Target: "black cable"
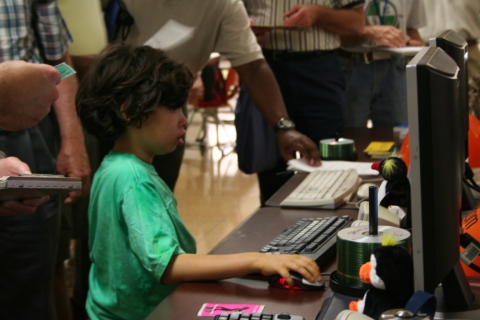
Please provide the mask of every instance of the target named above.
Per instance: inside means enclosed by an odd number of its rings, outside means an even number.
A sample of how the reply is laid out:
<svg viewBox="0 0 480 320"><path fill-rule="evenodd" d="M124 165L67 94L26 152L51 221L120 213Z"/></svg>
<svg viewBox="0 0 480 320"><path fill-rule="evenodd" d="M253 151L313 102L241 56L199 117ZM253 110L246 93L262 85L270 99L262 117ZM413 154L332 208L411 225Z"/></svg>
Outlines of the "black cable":
<svg viewBox="0 0 480 320"><path fill-rule="evenodd" d="M464 177L463 180L470 188L478 192L480 192L480 186L473 180L474 179L470 180Z"/></svg>
<svg viewBox="0 0 480 320"><path fill-rule="evenodd" d="M474 179L474 173L470 166L466 161L465 163L465 169L463 178L465 183L473 189L480 192L480 187L476 182Z"/></svg>

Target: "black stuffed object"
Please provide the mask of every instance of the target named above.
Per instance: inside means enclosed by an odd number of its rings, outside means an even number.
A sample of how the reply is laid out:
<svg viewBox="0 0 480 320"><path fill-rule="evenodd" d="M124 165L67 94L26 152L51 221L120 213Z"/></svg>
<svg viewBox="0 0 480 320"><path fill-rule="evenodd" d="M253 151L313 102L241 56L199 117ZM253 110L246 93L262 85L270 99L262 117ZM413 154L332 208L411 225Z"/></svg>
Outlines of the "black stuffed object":
<svg viewBox="0 0 480 320"><path fill-rule="evenodd" d="M384 207L387 208L392 205L398 206L406 210L407 220L406 228L411 228L410 199L410 184L407 176L408 172L408 169L405 163L400 157L393 156L380 161L382 162L377 162L372 165L372 169L378 170L380 174L386 182L385 191L385 195L381 200L379 204Z"/></svg>
<svg viewBox="0 0 480 320"><path fill-rule="evenodd" d="M404 308L410 298L414 294L413 273L413 261L411 256L407 249L400 245L392 235L384 234L382 241L382 246L378 247L371 255L370 260L360 268L360 277L362 281L373 286L373 287L366 292L362 300L350 302L349 309L365 314L374 319L380 319L381 314L386 311L391 309Z"/></svg>

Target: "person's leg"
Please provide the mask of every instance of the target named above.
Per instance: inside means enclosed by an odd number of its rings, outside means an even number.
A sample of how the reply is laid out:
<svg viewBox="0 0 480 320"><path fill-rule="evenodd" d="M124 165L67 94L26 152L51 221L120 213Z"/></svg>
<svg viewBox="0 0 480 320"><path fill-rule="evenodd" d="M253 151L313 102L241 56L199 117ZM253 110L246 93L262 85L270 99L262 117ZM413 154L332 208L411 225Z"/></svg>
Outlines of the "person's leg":
<svg viewBox="0 0 480 320"><path fill-rule="evenodd" d="M72 310L70 305L70 301L69 294L66 284L66 280L64 263L57 263L55 270L54 289L55 287L55 300L57 320L58 319L72 320Z"/></svg>
<svg viewBox="0 0 480 320"><path fill-rule="evenodd" d="M89 197L80 199L72 205L73 238L75 239L74 246L74 269L75 271L73 293L70 301L74 320L84 320L88 318L85 308L88 289L88 279L91 262L89 257L88 242L88 215ZM86 147L88 154L92 177L97 170L103 158L108 152L109 146L103 144L94 136L86 132L84 134Z"/></svg>
<svg viewBox="0 0 480 320"><path fill-rule="evenodd" d="M20 215L9 217L0 217L0 314L2 319L36 319L55 320L54 275L58 254L58 245L60 229L60 199L56 196L51 196L49 201L38 207L33 215ZM6 132L0 131L0 149L10 156L15 156L28 164L33 173L52 173L55 169L55 158L49 147L54 149L52 144L54 131L49 117L45 117L38 126L24 131Z"/></svg>
<svg viewBox="0 0 480 320"><path fill-rule="evenodd" d="M54 292L54 273L58 249L58 242L60 223L60 214L49 214L53 206L54 209L56 198L45 204L37 208L35 214L28 216L7 217L0 220L0 268L0 307L2 319L27 319L50 320L56 319Z"/></svg>
<svg viewBox="0 0 480 320"><path fill-rule="evenodd" d="M373 126L382 127L393 127L402 124L408 123L406 80L406 63L405 58L394 56L391 59L376 61L375 66L376 83L378 88L374 102L372 105L372 118Z"/></svg>
<svg viewBox="0 0 480 320"><path fill-rule="evenodd" d="M70 242L72 238L72 214L70 205L64 205L62 202L62 209L60 213L61 217L61 224L59 241L55 269L54 288L56 312L58 319L63 319L68 320L72 319L72 315L69 294L67 288L67 280L65 276L65 268L64 264L66 260L70 258Z"/></svg>
<svg viewBox="0 0 480 320"><path fill-rule="evenodd" d="M258 182L259 182L261 206L265 206L266 201L272 197L275 193L279 189L288 181L293 174L293 172L288 173L286 170L287 167L285 162L283 159L279 159L277 165L272 169L257 173Z"/></svg>
<svg viewBox="0 0 480 320"><path fill-rule="evenodd" d="M307 59L280 61L268 61L278 81L287 110L296 125L296 129L306 135L318 146L319 140L333 137L344 126L346 115L345 81L338 62L337 56L332 51L322 55Z"/></svg>
<svg viewBox="0 0 480 320"><path fill-rule="evenodd" d="M85 307L88 293L89 283L89 274L91 263L89 257L88 238L79 238L75 240L75 279L74 277L75 284L71 301L72 312L74 320L86 320L88 317Z"/></svg>
<svg viewBox="0 0 480 320"><path fill-rule="evenodd" d="M348 127L365 127L370 117L371 112L370 107L372 101L373 83L373 65L347 58L339 57L340 64L346 81L347 116L346 125Z"/></svg>
<svg viewBox="0 0 480 320"><path fill-rule="evenodd" d="M345 88L344 78L341 72L336 55L333 52L309 59L281 61L277 61L269 59L268 62L274 73L279 84L289 115L296 124L296 129L310 138L318 146L320 140L333 137L344 125L346 105L344 92ZM284 174L286 169L285 161L281 160L274 169L259 173L258 178L260 187L262 204L267 200L287 181L290 176Z"/></svg>
<svg viewBox="0 0 480 320"><path fill-rule="evenodd" d="M89 257L88 240L88 199L81 199L72 206L72 210L74 215L74 236L74 280L73 293L70 300L72 312L72 316L74 320L85 320L88 318L85 307L88 290L88 279L91 262ZM92 171L95 169L92 166Z"/></svg>

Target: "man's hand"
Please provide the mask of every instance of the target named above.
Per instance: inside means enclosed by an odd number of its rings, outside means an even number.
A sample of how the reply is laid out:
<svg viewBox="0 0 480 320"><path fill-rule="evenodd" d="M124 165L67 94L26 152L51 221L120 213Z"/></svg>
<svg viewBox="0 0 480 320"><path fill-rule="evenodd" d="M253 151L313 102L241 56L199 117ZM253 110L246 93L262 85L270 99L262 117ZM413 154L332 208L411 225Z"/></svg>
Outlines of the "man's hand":
<svg viewBox="0 0 480 320"><path fill-rule="evenodd" d="M77 145L82 152L75 152L75 147L71 148L62 148L57 157L57 171L62 174L68 177L76 177L81 178L82 184L82 190L70 192L68 197L63 201L67 204L76 202L82 197L88 197L90 192L91 180L90 176L91 172L87 154L85 151L85 147L81 145Z"/></svg>
<svg viewBox="0 0 480 320"><path fill-rule="evenodd" d="M411 39L410 39L407 44L409 46L423 46L425 45L421 40Z"/></svg>
<svg viewBox="0 0 480 320"><path fill-rule="evenodd" d="M285 19L283 25L293 27L302 27L308 29L312 27L316 22L315 10L318 5L295 5L289 10L284 14Z"/></svg>
<svg viewBox="0 0 480 320"><path fill-rule="evenodd" d="M11 200L0 202L0 216L12 216L20 214L26 214L30 215L35 213L37 207L41 205L49 200L49 196L43 196L45 197L17 200Z"/></svg>
<svg viewBox="0 0 480 320"><path fill-rule="evenodd" d="M392 48L398 48L406 46L408 40L406 35L400 30L393 26L376 25L374 26L365 26L364 30L366 37L374 42L380 46L384 46Z"/></svg>
<svg viewBox="0 0 480 320"><path fill-rule="evenodd" d="M35 64L22 61L5 61L0 64L0 128L7 130L20 130L33 127L48 114L54 101L59 97L59 92L56 85L60 83L60 74L54 67L44 64Z"/></svg>
<svg viewBox="0 0 480 320"><path fill-rule="evenodd" d="M0 202L0 216L11 216L21 214L33 214L38 206L44 203L49 200L49 196L44 196L46 197L17 200L12 200L4 201ZM0 159L0 176L11 176L21 174L31 174L30 170L27 164L21 161L15 157L7 157L9 158Z"/></svg>
<svg viewBox="0 0 480 320"><path fill-rule="evenodd" d="M308 164L312 166L321 166L319 147L314 144L313 141L306 136L295 130L279 130L276 134L277 139L280 152L285 161L287 161L294 158L294 154L296 151L301 153L301 154L305 159Z"/></svg>

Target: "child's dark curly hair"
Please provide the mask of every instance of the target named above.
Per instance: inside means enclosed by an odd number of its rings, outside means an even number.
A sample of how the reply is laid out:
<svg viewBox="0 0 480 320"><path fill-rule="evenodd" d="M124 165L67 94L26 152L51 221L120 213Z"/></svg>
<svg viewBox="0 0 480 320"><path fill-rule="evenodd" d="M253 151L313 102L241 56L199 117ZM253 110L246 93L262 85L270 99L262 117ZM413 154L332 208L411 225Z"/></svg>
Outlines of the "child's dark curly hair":
<svg viewBox="0 0 480 320"><path fill-rule="evenodd" d="M183 64L176 63L167 57L163 51L147 46L136 47L117 43L108 46L99 56L96 62L81 83L76 98L77 112L87 131L100 139L113 141L126 131L126 127L130 125L140 127L156 107L164 106L174 110L183 106L187 101L189 90L192 86L193 76Z"/></svg>

